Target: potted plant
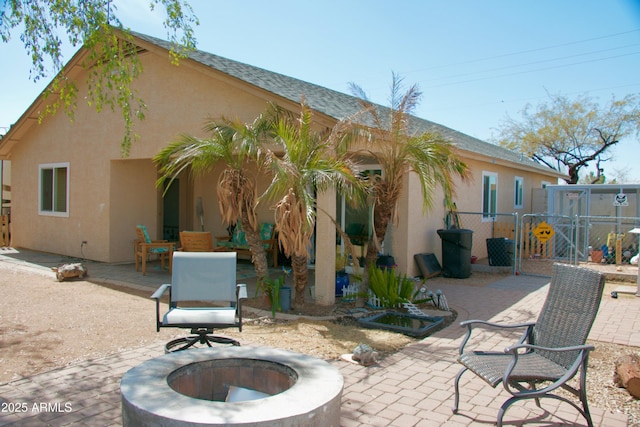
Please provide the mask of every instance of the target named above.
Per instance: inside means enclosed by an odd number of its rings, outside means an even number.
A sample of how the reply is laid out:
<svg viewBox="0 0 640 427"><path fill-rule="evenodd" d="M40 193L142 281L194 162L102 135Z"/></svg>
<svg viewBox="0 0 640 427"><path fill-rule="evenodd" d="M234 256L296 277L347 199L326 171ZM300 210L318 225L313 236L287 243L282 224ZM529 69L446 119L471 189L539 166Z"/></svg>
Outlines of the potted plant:
<svg viewBox="0 0 640 427"><path fill-rule="evenodd" d="M275 317L277 311L289 311L291 304L291 288L286 286L285 285L285 276L283 275L275 279L265 278L260 282L255 292L261 291L263 295L267 298L271 307L272 317Z"/></svg>
<svg viewBox="0 0 640 427"><path fill-rule="evenodd" d="M601 263L604 253L601 249L593 249L591 253L591 261L595 263Z"/></svg>

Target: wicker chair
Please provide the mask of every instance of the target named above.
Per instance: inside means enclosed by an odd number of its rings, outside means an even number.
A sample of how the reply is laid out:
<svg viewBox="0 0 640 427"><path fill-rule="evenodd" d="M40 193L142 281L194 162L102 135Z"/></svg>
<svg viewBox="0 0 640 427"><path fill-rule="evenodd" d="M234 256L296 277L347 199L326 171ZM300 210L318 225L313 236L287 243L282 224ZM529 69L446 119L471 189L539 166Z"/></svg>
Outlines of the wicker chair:
<svg viewBox="0 0 640 427"><path fill-rule="evenodd" d="M467 327L467 333L460 346L458 361L463 367L455 378L454 414L458 412L460 378L468 369L494 387L502 383L506 391L512 395L500 408L496 425L501 426L505 411L518 400L534 398L540 408L539 398L554 398L568 403L578 410L587 421L589 426L593 425L588 406L585 386L588 355L594 347L585 343L599 307L604 285L604 277L601 273L585 268L554 263L553 274L546 300L536 323L526 323L514 325L504 325L474 320L462 322L460 326ZM471 336L474 326L525 329L518 343L506 348L503 352L481 351L465 351L465 347ZM560 388L567 390L581 401L582 408L574 401L552 392ZM579 371L580 375L576 387L567 384Z"/></svg>

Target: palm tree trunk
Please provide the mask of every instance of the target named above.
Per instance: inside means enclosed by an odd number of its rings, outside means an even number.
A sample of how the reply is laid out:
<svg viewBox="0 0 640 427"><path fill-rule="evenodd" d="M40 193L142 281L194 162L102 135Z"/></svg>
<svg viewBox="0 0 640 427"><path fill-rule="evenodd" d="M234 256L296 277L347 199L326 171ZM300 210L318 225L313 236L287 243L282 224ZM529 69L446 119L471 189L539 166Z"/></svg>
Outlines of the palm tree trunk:
<svg viewBox="0 0 640 427"><path fill-rule="evenodd" d="M379 252L378 246L381 245L384 240L389 222L391 221L393 203L379 198L374 210L374 234L370 239L367 247L367 251L365 259L363 276L359 286L358 295L356 302L356 307L363 307L366 301L369 287L368 275L370 266L375 265L377 261ZM374 239L377 239L377 245Z"/></svg>
<svg viewBox="0 0 640 427"><path fill-rule="evenodd" d="M268 265L266 252L262 242L259 230L254 230L249 220L248 215L243 212L241 220L242 229L244 230L247 243L249 245L252 256L252 262L254 266L259 283L263 281L264 279L269 277Z"/></svg>
<svg viewBox="0 0 640 427"><path fill-rule="evenodd" d="M293 255L291 259L293 275L295 287L295 306L303 306L305 302L305 293L308 281L308 277L307 256Z"/></svg>

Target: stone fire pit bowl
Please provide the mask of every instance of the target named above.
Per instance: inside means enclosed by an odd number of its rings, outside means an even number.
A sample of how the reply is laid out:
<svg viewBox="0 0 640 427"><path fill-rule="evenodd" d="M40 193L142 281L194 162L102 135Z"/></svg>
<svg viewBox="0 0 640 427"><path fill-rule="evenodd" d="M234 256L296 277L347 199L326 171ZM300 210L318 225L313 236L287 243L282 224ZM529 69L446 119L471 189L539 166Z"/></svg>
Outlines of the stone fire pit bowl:
<svg viewBox="0 0 640 427"><path fill-rule="evenodd" d="M123 426L217 426L228 425L251 426L339 426L343 379L337 368L324 361L300 354L278 349L257 347L222 347L216 348L192 349L168 354L147 361L129 370L121 379L121 391Z"/></svg>

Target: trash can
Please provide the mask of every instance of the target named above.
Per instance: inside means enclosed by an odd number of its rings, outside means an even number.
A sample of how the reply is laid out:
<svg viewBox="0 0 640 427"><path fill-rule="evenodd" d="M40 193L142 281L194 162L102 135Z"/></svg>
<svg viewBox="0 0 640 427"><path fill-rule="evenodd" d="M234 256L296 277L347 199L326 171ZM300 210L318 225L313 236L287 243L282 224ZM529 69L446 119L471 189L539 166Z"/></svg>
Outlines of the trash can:
<svg viewBox="0 0 640 427"><path fill-rule="evenodd" d="M461 278L468 278L471 274L471 255L473 231L468 229L442 229L436 230L442 241L442 271L444 277Z"/></svg>
<svg viewBox="0 0 640 427"><path fill-rule="evenodd" d="M514 257L515 246L515 242L512 240L504 238L490 238L486 240L488 260L490 266L512 266L512 261Z"/></svg>

